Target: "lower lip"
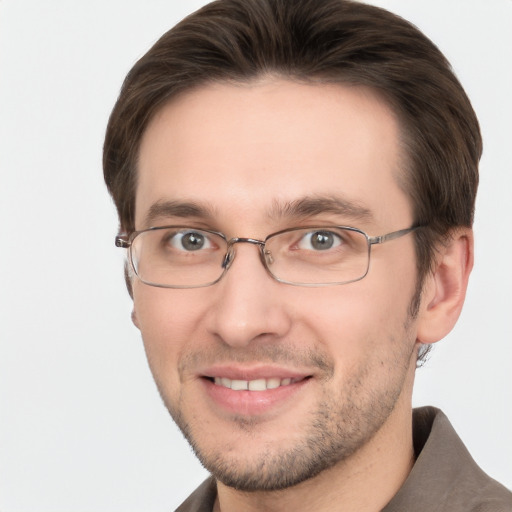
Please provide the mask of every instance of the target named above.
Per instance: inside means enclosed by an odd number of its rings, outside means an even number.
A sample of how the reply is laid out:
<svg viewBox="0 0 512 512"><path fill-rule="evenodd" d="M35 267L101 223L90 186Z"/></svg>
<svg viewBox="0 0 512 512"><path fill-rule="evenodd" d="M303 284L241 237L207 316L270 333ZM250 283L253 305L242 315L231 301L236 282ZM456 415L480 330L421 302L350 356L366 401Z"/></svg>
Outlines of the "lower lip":
<svg viewBox="0 0 512 512"><path fill-rule="evenodd" d="M295 396L311 380L307 378L297 382L293 383L273 389L268 389L264 391L250 391L246 390L236 391L226 387L217 385L208 379L202 379L208 395L216 405L228 412L233 414L251 416L267 413L276 408L282 406L286 403L290 403Z"/></svg>

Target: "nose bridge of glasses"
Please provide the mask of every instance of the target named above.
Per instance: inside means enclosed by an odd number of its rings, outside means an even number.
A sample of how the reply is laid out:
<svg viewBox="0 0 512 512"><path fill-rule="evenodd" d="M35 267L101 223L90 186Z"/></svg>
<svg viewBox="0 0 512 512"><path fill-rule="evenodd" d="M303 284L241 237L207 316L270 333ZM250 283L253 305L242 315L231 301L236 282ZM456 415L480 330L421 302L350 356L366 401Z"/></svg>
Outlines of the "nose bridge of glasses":
<svg viewBox="0 0 512 512"><path fill-rule="evenodd" d="M227 251L221 266L227 270L231 265L234 259L236 253L234 247L235 244L240 243L246 243L256 245L260 248L260 257L265 266L264 248L265 242L260 240L249 238L233 237L228 242Z"/></svg>

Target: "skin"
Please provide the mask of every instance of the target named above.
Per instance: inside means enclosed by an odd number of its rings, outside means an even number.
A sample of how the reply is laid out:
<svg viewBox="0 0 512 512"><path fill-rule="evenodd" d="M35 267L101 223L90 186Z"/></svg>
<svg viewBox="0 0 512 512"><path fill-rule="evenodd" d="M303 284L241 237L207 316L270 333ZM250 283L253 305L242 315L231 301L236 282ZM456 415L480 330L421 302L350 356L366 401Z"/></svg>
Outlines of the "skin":
<svg viewBox="0 0 512 512"><path fill-rule="evenodd" d="M411 399L418 344L436 342L451 329L460 311L472 260L472 240L470 230L457 231L451 243L441 249L435 272L426 279L419 315L411 319L409 309L416 285L413 236L409 235L373 248L370 271L364 279L344 286L308 288L286 285L273 280L263 268L255 245L237 244L235 260L222 280L211 287L181 290L150 287L133 278L134 322L141 331L148 360L164 403L207 468L218 478L217 510L359 510L380 510L392 497L408 475L414 460L411 435ZM229 238L238 236L263 239L269 234L292 226L350 225L376 236L413 225L411 203L398 184L401 157L397 119L379 97L366 88L334 85L304 85L272 77L249 84L212 84L177 97L160 110L146 130L141 144L136 199L136 228L176 224L221 231ZM249 380L263 376L295 376L300 380L283 394L227 391L219 402L218 389L206 377L224 376ZM307 215L276 214L276 205L291 204L299 198L336 197L365 210L364 216L319 209ZM168 201L194 202L210 213L202 215L189 211L160 213L148 219L152 206Z"/></svg>

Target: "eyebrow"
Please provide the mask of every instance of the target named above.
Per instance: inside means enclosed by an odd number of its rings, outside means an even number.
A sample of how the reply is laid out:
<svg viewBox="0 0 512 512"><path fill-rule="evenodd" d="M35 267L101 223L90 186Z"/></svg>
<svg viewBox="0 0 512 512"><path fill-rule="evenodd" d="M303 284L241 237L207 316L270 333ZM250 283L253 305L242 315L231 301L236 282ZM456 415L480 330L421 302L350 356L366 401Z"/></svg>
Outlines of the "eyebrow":
<svg viewBox="0 0 512 512"><path fill-rule="evenodd" d="M362 205L339 196L307 196L290 202L286 202L274 201L273 205L269 213L270 218L286 219L289 218L293 219L298 218L302 219L323 214L332 214L348 218L352 220L358 220L368 222L374 220L372 211Z"/></svg>
<svg viewBox="0 0 512 512"><path fill-rule="evenodd" d="M337 196L307 196L291 201L274 200L271 207L267 212L268 218L278 220L300 220L324 214L332 214L353 220L364 221L368 222L374 220L372 213L369 209L353 201ZM157 219L174 218L188 219L192 218L211 223L216 216L215 208L207 204L201 204L193 201L171 200L160 200L151 205L144 219L147 227L152 226Z"/></svg>
<svg viewBox="0 0 512 512"><path fill-rule="evenodd" d="M171 218L171 217L182 218L194 218L202 220L210 220L214 218L214 209L206 205L201 205L193 201L170 200L166 201L161 200L152 204L147 213L144 220L147 227L152 226L156 219Z"/></svg>

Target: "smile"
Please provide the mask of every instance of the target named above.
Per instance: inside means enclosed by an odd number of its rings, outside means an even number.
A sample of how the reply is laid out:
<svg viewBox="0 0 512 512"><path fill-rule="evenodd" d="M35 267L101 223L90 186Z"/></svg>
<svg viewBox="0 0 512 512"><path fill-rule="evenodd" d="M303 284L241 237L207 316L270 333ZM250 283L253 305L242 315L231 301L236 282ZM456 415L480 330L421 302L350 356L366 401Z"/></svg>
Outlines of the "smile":
<svg viewBox="0 0 512 512"><path fill-rule="evenodd" d="M227 388L236 391L264 391L278 388L283 386L287 386L304 379L300 378L280 378L276 377L267 379L263 378L252 380L245 380L231 379L224 377L215 377L213 380L215 385Z"/></svg>
<svg viewBox="0 0 512 512"><path fill-rule="evenodd" d="M222 366L224 367L209 368L200 374L200 382L209 399L215 413L223 415L227 412L230 419L232 414L238 416L263 416L272 412L276 413L283 408L292 407L298 402L292 398L303 391L314 378L314 375L283 368L267 367L249 367Z"/></svg>

